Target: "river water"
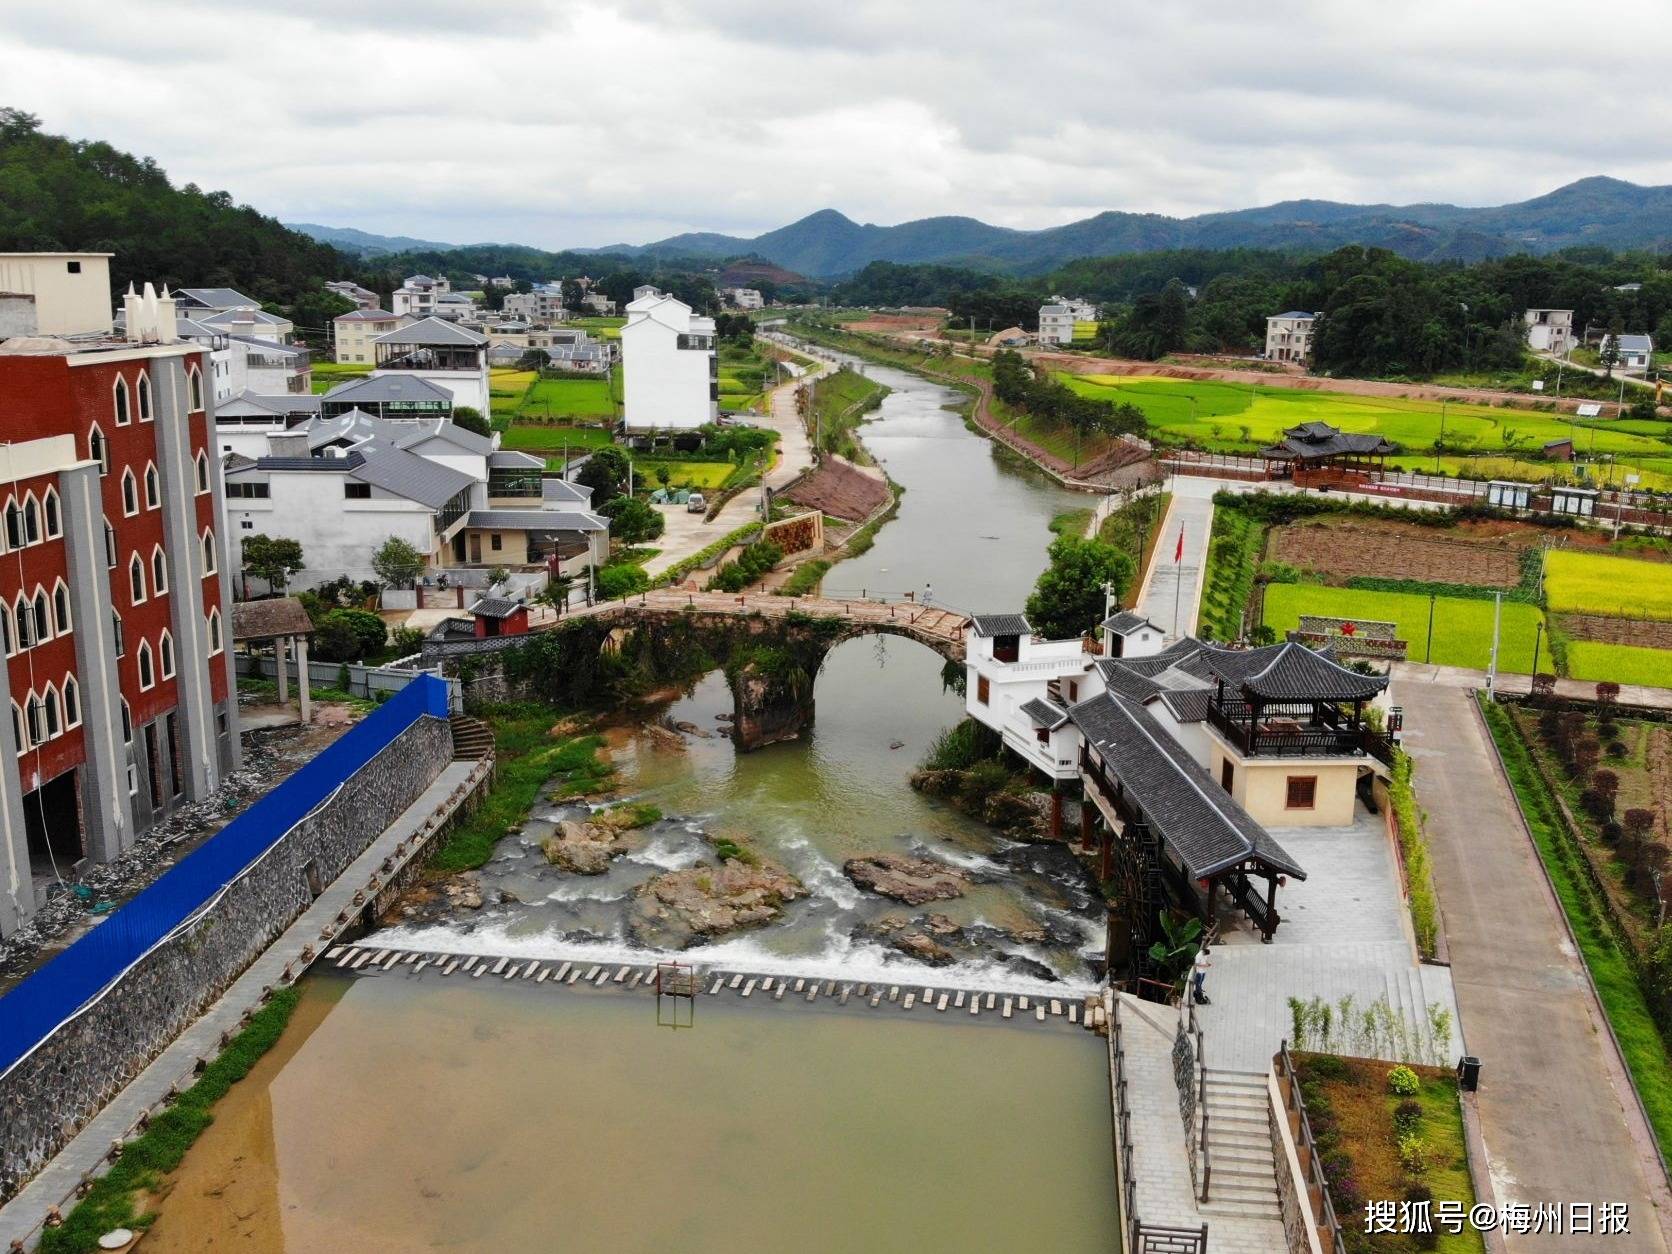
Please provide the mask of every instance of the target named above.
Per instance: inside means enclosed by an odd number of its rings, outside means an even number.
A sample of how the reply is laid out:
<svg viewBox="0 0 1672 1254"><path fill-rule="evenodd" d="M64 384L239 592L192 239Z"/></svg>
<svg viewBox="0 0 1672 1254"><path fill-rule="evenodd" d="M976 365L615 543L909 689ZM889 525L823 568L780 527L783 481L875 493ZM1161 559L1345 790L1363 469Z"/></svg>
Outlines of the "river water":
<svg viewBox="0 0 1672 1254"><path fill-rule="evenodd" d="M667 710L667 718L713 732L684 738L685 748L670 747L666 736L630 731L611 738L624 795L656 805L667 818L630 838L633 848L602 876L578 876L547 864L538 844L561 819L585 816L584 806L538 805L521 835L505 839L480 877L486 908L439 924L399 927L379 940L433 950L566 958L578 956L643 960L646 937L632 928L633 891L655 875L714 857L702 834L739 836L799 877L811 893L766 927L704 946L694 956L706 963L773 973L903 978L916 963L888 946L886 927L926 915L859 891L841 873L845 859L873 853L927 854L967 869L973 881L960 899L933 903L933 910L961 928L955 983L1020 988L1051 980L1086 986L1103 936L1094 887L1064 847L1015 842L910 788L907 781L938 734L962 718L961 698L943 688L941 657L915 641L882 636L851 640L832 650L816 681L814 725L800 740L738 753L717 717L733 708L724 675L713 673ZM1017 611L1043 564L1052 515L1085 502L969 431L950 406L959 394L904 371L865 363L862 368L893 389L862 433L866 447L905 491L897 517L881 528L869 552L832 567L827 594L917 594L969 612Z"/></svg>

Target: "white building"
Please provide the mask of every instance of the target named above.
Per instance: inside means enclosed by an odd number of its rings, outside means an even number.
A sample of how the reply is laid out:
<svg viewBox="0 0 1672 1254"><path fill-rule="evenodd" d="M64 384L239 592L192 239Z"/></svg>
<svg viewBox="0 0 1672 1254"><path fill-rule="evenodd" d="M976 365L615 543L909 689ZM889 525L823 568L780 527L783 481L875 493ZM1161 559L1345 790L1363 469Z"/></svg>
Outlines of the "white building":
<svg viewBox="0 0 1672 1254"><path fill-rule="evenodd" d="M374 343L377 337L404 325L407 319L375 306L337 316L333 321L333 343L335 359L338 363L371 363L375 361Z"/></svg>
<svg viewBox="0 0 1672 1254"><path fill-rule="evenodd" d="M1268 317L1265 355L1268 360L1305 364L1310 359L1316 314L1296 310Z"/></svg>
<svg viewBox="0 0 1672 1254"><path fill-rule="evenodd" d="M478 311L476 304L470 297L460 293L442 293L435 298L433 315L450 321L464 321L474 316Z"/></svg>
<svg viewBox="0 0 1672 1254"><path fill-rule="evenodd" d="M231 454L254 458L264 455L268 449L267 436L303 424L319 416L321 398L313 395L283 394L260 394L245 392L223 401L217 401L214 412L215 449L222 455Z"/></svg>
<svg viewBox="0 0 1672 1254"><path fill-rule="evenodd" d="M1039 322L1038 339L1043 344L1072 344L1076 319L1068 306L1064 304L1047 304L1040 307L1038 318Z"/></svg>
<svg viewBox="0 0 1672 1254"><path fill-rule="evenodd" d="M537 567L560 553L565 563L601 564L608 552L608 523L590 510L590 489L542 479L543 458L497 448L497 441L460 429L450 422L390 422L355 410L266 434L266 446L256 457L231 455L226 462L227 517L234 536L260 533L294 539L301 543L307 564L292 585L309 586L339 577L372 578L371 557L387 538L398 535L424 554L431 572L454 567Z"/></svg>
<svg viewBox="0 0 1672 1254"><path fill-rule="evenodd" d="M380 308L380 299L377 294L351 281L343 280L325 282L326 289L354 303L359 309L368 310Z"/></svg>
<svg viewBox="0 0 1672 1254"><path fill-rule="evenodd" d="M561 283L539 285L527 293L514 293L506 297L503 306L503 314L537 324L548 324L565 321L569 316L569 311L564 307Z"/></svg>
<svg viewBox="0 0 1672 1254"><path fill-rule="evenodd" d="M438 297L450 293L450 282L446 278L418 274L406 277L403 285L392 294L391 301L393 312L415 318L429 317L436 313L436 302Z"/></svg>
<svg viewBox="0 0 1672 1254"><path fill-rule="evenodd" d="M1652 337L1647 334L1622 333L1618 338L1619 357L1616 368L1626 373L1646 373L1652 364L1654 348ZM1603 337L1602 348L1606 351L1615 337L1611 335Z"/></svg>
<svg viewBox="0 0 1672 1254"><path fill-rule="evenodd" d="M616 316L616 303L602 292L593 292L589 291L581 298L581 303L596 316Z"/></svg>
<svg viewBox="0 0 1672 1254"><path fill-rule="evenodd" d="M690 430L714 422L718 415L718 376L714 319L695 314L689 306L652 288L640 288L634 301L627 306L627 322L621 331L625 424L627 431Z"/></svg>
<svg viewBox="0 0 1672 1254"><path fill-rule="evenodd" d="M491 412L488 364L486 357L487 337L436 317L428 317L376 337L372 343L376 363L373 378L396 372L408 373L444 387L453 395L455 405L474 408L485 417Z"/></svg>
<svg viewBox="0 0 1672 1254"><path fill-rule="evenodd" d="M207 320L176 316L177 338L201 344L209 349L210 379L217 404L248 391L266 395L311 393L311 356L306 348L251 334L230 332L225 324L215 325ZM241 322L234 325L253 330L256 324ZM120 326L126 319L119 316L117 321Z"/></svg>
<svg viewBox="0 0 1672 1254"><path fill-rule="evenodd" d="M734 306L739 309L750 310L763 308L764 304L761 292L755 289L737 287L724 289L723 295Z"/></svg>
<svg viewBox="0 0 1672 1254"><path fill-rule="evenodd" d="M15 336L58 336L107 330L112 326L109 258L114 254L101 252L30 252L0 254L0 341Z"/></svg>
<svg viewBox="0 0 1672 1254"><path fill-rule="evenodd" d="M1529 349L1535 352L1564 356L1576 345L1573 323L1573 309L1529 308L1523 315Z"/></svg>
<svg viewBox="0 0 1672 1254"><path fill-rule="evenodd" d="M1064 306L1076 321L1096 321L1099 313L1098 307L1095 303L1076 298L1068 298L1058 295L1053 295L1047 298L1047 304Z"/></svg>

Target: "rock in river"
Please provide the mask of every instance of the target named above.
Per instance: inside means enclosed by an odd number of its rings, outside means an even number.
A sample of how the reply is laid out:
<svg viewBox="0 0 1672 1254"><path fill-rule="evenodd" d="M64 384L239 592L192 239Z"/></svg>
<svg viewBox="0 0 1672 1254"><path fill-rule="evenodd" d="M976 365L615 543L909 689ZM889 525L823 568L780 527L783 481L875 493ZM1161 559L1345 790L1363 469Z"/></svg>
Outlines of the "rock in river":
<svg viewBox="0 0 1672 1254"><path fill-rule="evenodd" d="M784 903L806 895L806 889L796 877L769 861L754 866L733 858L718 868L696 866L658 876L637 888L631 921L632 932L640 942L657 946L683 948L707 938L772 922L780 916Z"/></svg>
<svg viewBox="0 0 1672 1254"><path fill-rule="evenodd" d="M931 859L884 854L849 859L844 865L844 872L855 884L910 905L919 905L932 901L962 897L967 875L957 868Z"/></svg>
<svg viewBox="0 0 1672 1254"><path fill-rule="evenodd" d="M542 841L541 848L548 860L555 865L578 874L593 875L606 873L613 857L625 852L627 847L621 840L618 831L609 824L564 820L558 824L556 832Z"/></svg>

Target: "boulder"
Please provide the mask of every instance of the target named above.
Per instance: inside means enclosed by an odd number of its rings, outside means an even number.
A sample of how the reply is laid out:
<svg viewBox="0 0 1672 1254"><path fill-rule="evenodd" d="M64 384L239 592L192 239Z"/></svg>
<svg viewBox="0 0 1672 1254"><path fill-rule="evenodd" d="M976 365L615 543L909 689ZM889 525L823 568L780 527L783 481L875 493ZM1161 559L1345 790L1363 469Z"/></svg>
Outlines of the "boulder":
<svg viewBox="0 0 1672 1254"><path fill-rule="evenodd" d="M556 832L541 842L541 850L552 864L577 874L596 875L606 873L612 858L626 851L627 845L620 840L617 827L609 822L565 820L558 823Z"/></svg>
<svg viewBox="0 0 1672 1254"><path fill-rule="evenodd" d="M703 865L670 872L651 879L636 890L630 926L637 940L660 947L683 948L712 937L776 921L786 903L807 894L801 881L778 865L766 861L753 866L737 859L728 859L718 868Z"/></svg>
<svg viewBox="0 0 1672 1254"><path fill-rule="evenodd" d="M963 887L969 877L960 869L932 859L886 854L877 854L847 860L843 871L856 885L910 905L920 905L930 901L956 898L963 895Z"/></svg>
<svg viewBox="0 0 1672 1254"><path fill-rule="evenodd" d="M936 966L948 965L955 960L954 953L921 932L913 931L905 931L894 937L891 943L893 947L920 961Z"/></svg>
<svg viewBox="0 0 1672 1254"><path fill-rule="evenodd" d="M442 889L450 906L471 910L480 909L484 904L480 889L474 878L461 878L446 881Z"/></svg>

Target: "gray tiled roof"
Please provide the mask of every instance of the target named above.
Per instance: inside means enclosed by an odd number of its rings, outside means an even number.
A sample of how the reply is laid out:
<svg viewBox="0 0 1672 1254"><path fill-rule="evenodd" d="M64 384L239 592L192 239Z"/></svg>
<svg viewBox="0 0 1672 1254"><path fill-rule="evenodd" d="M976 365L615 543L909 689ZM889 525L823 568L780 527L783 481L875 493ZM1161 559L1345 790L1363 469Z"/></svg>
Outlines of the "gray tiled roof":
<svg viewBox="0 0 1672 1254"><path fill-rule="evenodd" d="M1175 719L1181 723L1202 721L1206 719L1214 694L1211 688L1183 689L1168 688L1160 691L1156 698L1166 706Z"/></svg>
<svg viewBox="0 0 1672 1254"><path fill-rule="evenodd" d="M496 449L488 454L488 465L490 469L537 469L542 470L546 467L544 458L521 451Z"/></svg>
<svg viewBox="0 0 1672 1254"><path fill-rule="evenodd" d="M420 377L399 373L392 373L365 377L340 384L324 394L321 399L333 402L350 402L356 405L384 403L399 401L440 401L452 405L453 397L451 391Z"/></svg>
<svg viewBox="0 0 1672 1254"><path fill-rule="evenodd" d="M394 321L400 316L379 308L357 310L337 316L334 320L339 322L360 321Z"/></svg>
<svg viewBox="0 0 1672 1254"><path fill-rule="evenodd" d="M258 302L233 289L225 287L210 287L208 288L178 288L175 292L176 296L187 296L193 303L214 309L224 309L240 306L259 306Z"/></svg>
<svg viewBox="0 0 1672 1254"><path fill-rule="evenodd" d="M1194 759L1141 705L1122 697L1106 694L1075 704L1069 714L1090 745L1144 813L1153 830L1180 861L1191 878L1203 878L1255 857L1277 871L1305 879L1305 871L1230 795L1217 785Z"/></svg>
<svg viewBox="0 0 1672 1254"><path fill-rule="evenodd" d="M218 415L223 413L234 416L252 413L270 413L276 416L294 413L318 413L321 397L317 395L295 394L258 394L247 390L215 407Z"/></svg>
<svg viewBox="0 0 1672 1254"><path fill-rule="evenodd" d="M1103 625L1109 630L1121 635L1126 635L1145 627L1158 631L1162 630L1143 616L1131 610L1120 610L1105 620Z"/></svg>
<svg viewBox="0 0 1672 1254"><path fill-rule="evenodd" d="M977 636L988 637L999 635L1032 635L1032 629L1025 616L1018 614L987 614L972 616L971 621Z"/></svg>
<svg viewBox="0 0 1672 1254"><path fill-rule="evenodd" d="M1160 686L1151 679L1121 659L1101 659L1095 665L1104 678L1106 687L1123 695L1141 701L1151 698L1160 691Z"/></svg>
<svg viewBox="0 0 1672 1254"><path fill-rule="evenodd" d="M1344 433L1326 423L1312 421L1287 429L1281 442L1262 450L1261 457L1315 459L1347 454L1370 455L1388 455L1398 451L1399 446L1374 433Z"/></svg>
<svg viewBox="0 0 1672 1254"><path fill-rule="evenodd" d="M471 613L478 616L496 618L507 618L523 606L520 601L501 598L484 596L469 607Z"/></svg>
<svg viewBox="0 0 1672 1254"><path fill-rule="evenodd" d="M1367 676L1345 668L1323 654L1293 641L1259 648L1240 650L1203 646L1199 654L1184 665L1184 669L1209 679L1222 680L1229 686L1265 700L1347 701L1372 699L1388 685L1385 676Z"/></svg>
<svg viewBox="0 0 1672 1254"><path fill-rule="evenodd" d="M461 451L476 455L486 456L493 451L493 440L449 421L425 419L414 424L405 422L399 424L401 430L393 433L395 441L399 447L414 450L431 443L446 443Z"/></svg>
<svg viewBox="0 0 1672 1254"><path fill-rule="evenodd" d="M549 510L477 509L469 512L466 525L473 529L496 529L534 531L569 531L596 532L605 530L608 524L604 519L587 511L554 509Z"/></svg>
<svg viewBox="0 0 1672 1254"><path fill-rule="evenodd" d="M405 345L478 347L487 344L486 337L447 321L433 317L427 317L404 327L377 336L375 342L382 344Z"/></svg>
<svg viewBox="0 0 1672 1254"><path fill-rule="evenodd" d="M241 322L249 322L259 325L277 325L287 320L275 316L258 309L240 309L226 310L202 316L196 320L207 326L223 329Z"/></svg>
<svg viewBox="0 0 1672 1254"><path fill-rule="evenodd" d="M548 502L555 501L576 502L590 505L592 489L583 485L579 485L567 480L554 478L543 478L542 483L542 498Z"/></svg>
<svg viewBox="0 0 1672 1254"><path fill-rule="evenodd" d="M1037 725L1053 731L1070 721L1067 712L1049 700L1037 698L1027 702L1020 707L1020 712L1028 717Z"/></svg>
<svg viewBox="0 0 1672 1254"><path fill-rule="evenodd" d="M366 448L364 463L351 472L354 478L433 509L440 509L461 492L472 486L477 481L470 475L398 448L375 441Z"/></svg>

